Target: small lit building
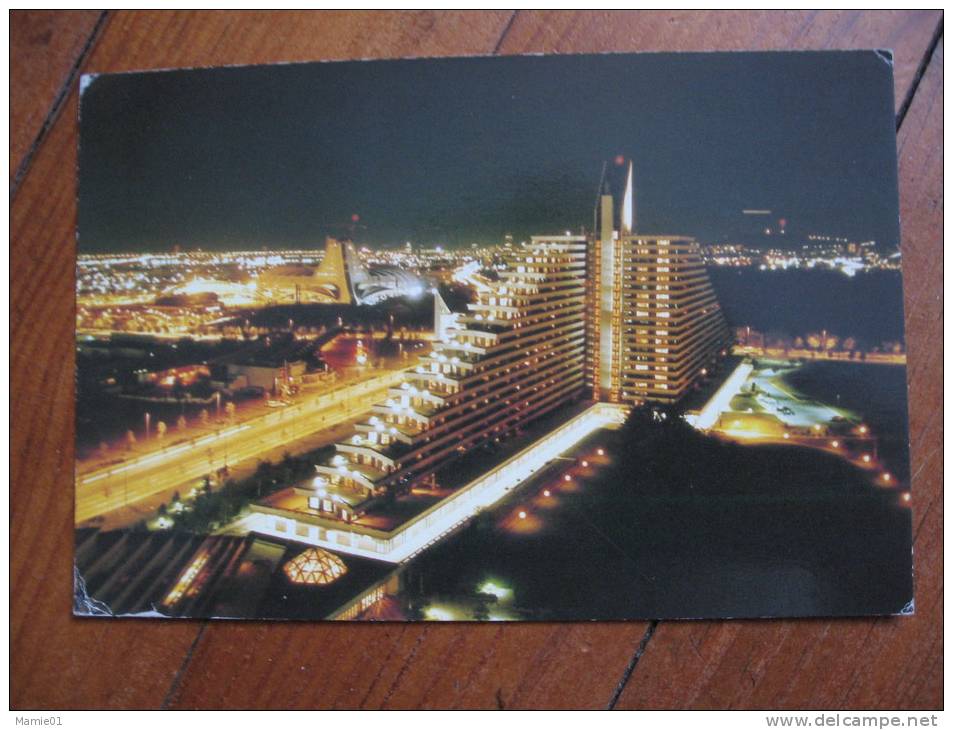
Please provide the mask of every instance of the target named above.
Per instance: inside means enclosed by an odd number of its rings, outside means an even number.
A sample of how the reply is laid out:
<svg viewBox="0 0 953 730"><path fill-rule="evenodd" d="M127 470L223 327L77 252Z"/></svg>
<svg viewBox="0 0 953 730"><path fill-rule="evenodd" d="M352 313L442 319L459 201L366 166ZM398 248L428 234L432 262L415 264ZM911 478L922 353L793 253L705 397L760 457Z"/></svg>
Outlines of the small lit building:
<svg viewBox="0 0 953 730"><path fill-rule="evenodd" d="M301 380L305 374L307 366L303 360L293 361L271 362L263 360L250 360L226 364L229 383L235 380L241 380L243 387L255 387L262 388L269 392L277 389L279 385Z"/></svg>

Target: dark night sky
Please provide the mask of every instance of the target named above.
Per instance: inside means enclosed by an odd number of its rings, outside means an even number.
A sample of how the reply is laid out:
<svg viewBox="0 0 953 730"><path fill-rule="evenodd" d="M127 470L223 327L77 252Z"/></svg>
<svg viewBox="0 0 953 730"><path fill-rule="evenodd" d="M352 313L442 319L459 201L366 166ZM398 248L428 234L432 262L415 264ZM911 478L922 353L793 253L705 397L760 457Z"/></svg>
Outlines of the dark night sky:
<svg viewBox="0 0 953 730"><path fill-rule="evenodd" d="M875 239L886 249L898 245L895 143L891 67L873 52L827 53L560 56L307 64L98 76L83 92L81 111L79 228L81 251L166 251L172 247L215 249L317 247L356 212L367 227L356 232L358 240L372 245L497 243L507 231L518 238L589 226L603 160L622 155L634 159L640 232L691 234L707 242L742 235L757 221L741 216L742 208L767 208L788 219L790 229Z"/></svg>

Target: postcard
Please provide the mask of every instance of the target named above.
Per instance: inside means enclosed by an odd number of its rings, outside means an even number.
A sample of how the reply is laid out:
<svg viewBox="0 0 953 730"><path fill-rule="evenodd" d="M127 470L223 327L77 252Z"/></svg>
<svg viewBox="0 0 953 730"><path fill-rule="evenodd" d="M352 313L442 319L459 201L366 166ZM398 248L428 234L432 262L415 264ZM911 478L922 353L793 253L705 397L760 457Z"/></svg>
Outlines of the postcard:
<svg viewBox="0 0 953 730"><path fill-rule="evenodd" d="M510 621L889 615L912 613L911 496L892 60L888 51L489 57L317 63L91 75L81 78L76 334L75 615L331 620Z"/></svg>

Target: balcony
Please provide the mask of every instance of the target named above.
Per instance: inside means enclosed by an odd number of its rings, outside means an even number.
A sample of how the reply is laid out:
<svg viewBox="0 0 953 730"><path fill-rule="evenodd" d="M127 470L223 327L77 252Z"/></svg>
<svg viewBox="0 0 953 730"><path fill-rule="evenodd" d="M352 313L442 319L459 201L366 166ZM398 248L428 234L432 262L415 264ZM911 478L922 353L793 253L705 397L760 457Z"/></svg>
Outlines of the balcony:
<svg viewBox="0 0 953 730"><path fill-rule="evenodd" d="M315 473L325 477L331 485L347 484L355 484L370 490L374 490L377 484L387 476L387 472L369 465L349 462L338 466L320 464L315 466Z"/></svg>

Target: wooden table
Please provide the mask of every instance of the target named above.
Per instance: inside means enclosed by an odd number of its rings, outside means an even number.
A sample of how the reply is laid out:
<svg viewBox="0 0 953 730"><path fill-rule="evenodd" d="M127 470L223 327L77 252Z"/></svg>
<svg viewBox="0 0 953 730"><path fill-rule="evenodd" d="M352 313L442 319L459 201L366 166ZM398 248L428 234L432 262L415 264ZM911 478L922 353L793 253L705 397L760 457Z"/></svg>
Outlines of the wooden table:
<svg viewBox="0 0 953 730"><path fill-rule="evenodd" d="M11 337L12 363L11 602L12 706L16 708L448 708L936 708L942 705L942 12L920 12L410 12L399 13L43 12L11 12ZM76 202L77 85L80 73L175 67L349 58L617 51L894 48L911 422L917 615L905 619L655 622L499 625L375 625L74 619L71 615L74 273Z"/></svg>

